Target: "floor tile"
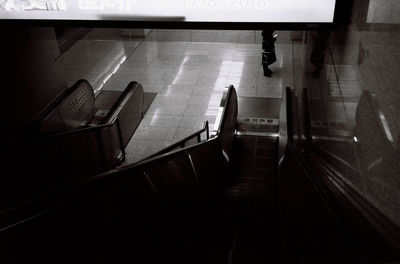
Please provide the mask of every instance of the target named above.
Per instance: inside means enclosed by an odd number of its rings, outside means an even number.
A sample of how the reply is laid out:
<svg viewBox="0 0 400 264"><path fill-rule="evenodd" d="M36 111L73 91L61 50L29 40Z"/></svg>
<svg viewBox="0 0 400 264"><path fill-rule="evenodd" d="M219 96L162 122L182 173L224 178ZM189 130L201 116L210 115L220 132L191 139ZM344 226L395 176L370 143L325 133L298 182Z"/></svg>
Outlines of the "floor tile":
<svg viewBox="0 0 400 264"><path fill-rule="evenodd" d="M171 141L159 140L138 140L134 139L130 141L125 150L126 154L126 156L125 161L119 166L125 166L139 161L167 147L171 144Z"/></svg>
<svg viewBox="0 0 400 264"><path fill-rule="evenodd" d="M150 126L146 126L141 124L137 129L134 134L132 138L132 139L137 140L135 139L142 140L150 140L154 139L167 141L173 139L177 129L176 127L167 127L155 126L157 127Z"/></svg>
<svg viewBox="0 0 400 264"><path fill-rule="evenodd" d="M179 115L162 115L150 114L146 114L142 121L140 122L142 122L144 126L157 127L179 127L182 117Z"/></svg>

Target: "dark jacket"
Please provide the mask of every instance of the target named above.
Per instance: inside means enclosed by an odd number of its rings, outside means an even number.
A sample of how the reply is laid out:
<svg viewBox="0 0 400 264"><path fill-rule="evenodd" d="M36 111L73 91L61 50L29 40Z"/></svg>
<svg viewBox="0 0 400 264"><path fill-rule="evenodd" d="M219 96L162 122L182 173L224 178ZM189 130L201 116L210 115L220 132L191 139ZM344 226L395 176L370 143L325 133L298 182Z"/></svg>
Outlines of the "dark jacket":
<svg viewBox="0 0 400 264"><path fill-rule="evenodd" d="M269 65L275 62L276 62L275 44L274 46L274 44L276 40L276 36L274 36L274 31L272 30L263 30L262 33L263 38L262 45L262 64L265 65Z"/></svg>

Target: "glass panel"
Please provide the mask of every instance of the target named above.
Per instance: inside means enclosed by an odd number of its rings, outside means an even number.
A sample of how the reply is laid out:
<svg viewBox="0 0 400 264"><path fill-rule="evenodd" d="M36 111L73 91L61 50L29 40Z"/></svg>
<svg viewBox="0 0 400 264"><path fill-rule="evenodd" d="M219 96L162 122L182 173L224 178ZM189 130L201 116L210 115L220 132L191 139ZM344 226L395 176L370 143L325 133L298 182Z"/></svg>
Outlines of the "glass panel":
<svg viewBox="0 0 400 264"><path fill-rule="evenodd" d="M355 1L348 3L346 9L351 16L347 21L351 22L340 25L338 30L330 31L316 28L307 32L307 38L299 46L303 56L295 56L295 63L304 65L300 76L297 76L297 83L307 88L312 144L341 174L343 179L376 207L400 226L400 166L399 143L400 135L399 104L400 96L398 91L400 66L400 53L398 47L400 40L400 28L397 14L400 7L397 1L376 1ZM299 98L302 90L298 90Z"/></svg>

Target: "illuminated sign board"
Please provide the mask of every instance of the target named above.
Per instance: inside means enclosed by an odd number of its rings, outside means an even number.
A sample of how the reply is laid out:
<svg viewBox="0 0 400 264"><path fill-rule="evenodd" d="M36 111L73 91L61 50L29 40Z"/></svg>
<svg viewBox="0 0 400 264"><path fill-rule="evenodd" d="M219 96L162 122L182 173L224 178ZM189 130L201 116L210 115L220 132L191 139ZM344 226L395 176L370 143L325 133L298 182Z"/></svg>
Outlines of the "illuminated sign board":
<svg viewBox="0 0 400 264"><path fill-rule="evenodd" d="M333 23L335 0L0 0L0 19L10 20L15 19L42 20L91 20L96 21L100 20L119 21L173 21L196 22L234 22L257 23Z"/></svg>

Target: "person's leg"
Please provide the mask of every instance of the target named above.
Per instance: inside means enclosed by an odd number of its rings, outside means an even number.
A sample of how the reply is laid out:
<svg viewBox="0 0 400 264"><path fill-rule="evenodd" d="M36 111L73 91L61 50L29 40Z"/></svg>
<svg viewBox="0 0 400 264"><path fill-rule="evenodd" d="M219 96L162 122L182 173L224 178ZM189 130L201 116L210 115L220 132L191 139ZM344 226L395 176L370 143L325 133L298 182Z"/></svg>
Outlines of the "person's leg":
<svg viewBox="0 0 400 264"><path fill-rule="evenodd" d="M268 55L265 49L264 51L263 49L262 54L262 60L263 72L264 76L271 77L273 72L269 68L268 57L267 57Z"/></svg>
<svg viewBox="0 0 400 264"><path fill-rule="evenodd" d="M272 72L273 74L272 70L269 69L267 64L263 64L263 70L264 76L268 77L272 77Z"/></svg>
<svg viewBox="0 0 400 264"><path fill-rule="evenodd" d="M269 68L269 64L268 56L271 56L271 50L273 50L273 44L275 40L273 37L273 31L271 30L263 30L262 34L263 38L262 45L262 63L264 76L271 77L273 72ZM268 53L269 51L269 55Z"/></svg>

